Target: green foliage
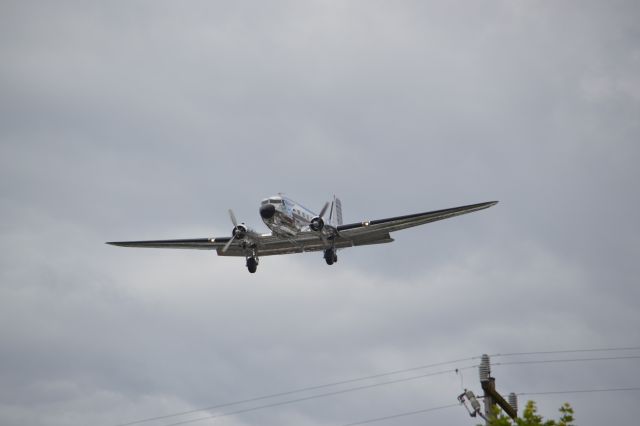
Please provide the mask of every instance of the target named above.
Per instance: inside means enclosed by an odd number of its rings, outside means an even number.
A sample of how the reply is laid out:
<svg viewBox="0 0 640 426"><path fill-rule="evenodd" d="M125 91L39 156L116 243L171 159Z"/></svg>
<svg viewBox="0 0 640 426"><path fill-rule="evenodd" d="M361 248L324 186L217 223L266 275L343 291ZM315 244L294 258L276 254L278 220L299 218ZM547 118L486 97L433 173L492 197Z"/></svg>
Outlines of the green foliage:
<svg viewBox="0 0 640 426"><path fill-rule="evenodd" d="M537 413L537 408L534 401L528 401L521 416L514 421L503 413L499 408L495 407L494 413L489 423L490 426L576 426L572 423L574 420L574 412L572 408L568 403L564 403L559 409L561 416L559 420L550 420L544 421L542 416Z"/></svg>

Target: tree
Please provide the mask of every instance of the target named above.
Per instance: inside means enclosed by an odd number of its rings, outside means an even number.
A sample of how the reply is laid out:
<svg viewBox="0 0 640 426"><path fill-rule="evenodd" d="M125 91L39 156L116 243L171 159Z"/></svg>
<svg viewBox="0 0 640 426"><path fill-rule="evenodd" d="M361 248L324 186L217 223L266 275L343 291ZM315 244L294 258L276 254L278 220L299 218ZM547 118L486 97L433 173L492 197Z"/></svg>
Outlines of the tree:
<svg viewBox="0 0 640 426"><path fill-rule="evenodd" d="M515 422L509 417L502 413L500 409L496 407L495 409L494 416L490 419L489 424L491 426L576 426L572 423L574 420L574 413L573 409L568 403L564 403L559 410L561 414L559 421L551 420L544 421L542 416L537 414L537 408L534 401L528 401L524 409L522 416L517 418Z"/></svg>

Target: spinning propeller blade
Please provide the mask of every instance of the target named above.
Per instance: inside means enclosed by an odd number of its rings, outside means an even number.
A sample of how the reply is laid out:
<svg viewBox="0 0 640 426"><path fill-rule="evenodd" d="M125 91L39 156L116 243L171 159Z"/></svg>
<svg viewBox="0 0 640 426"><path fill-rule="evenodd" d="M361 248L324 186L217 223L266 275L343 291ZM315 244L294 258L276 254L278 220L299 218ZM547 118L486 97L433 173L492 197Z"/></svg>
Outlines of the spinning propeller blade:
<svg viewBox="0 0 640 426"><path fill-rule="evenodd" d="M235 238L236 232L232 233L232 236L222 249L222 253L225 253L233 242ZM234 213L232 209L229 209L229 214L231 221L234 226L234 230L238 225L237 220Z"/></svg>
<svg viewBox="0 0 640 426"><path fill-rule="evenodd" d="M326 212L327 208L328 208L330 203L328 202L326 202L319 214L318 216L321 217L323 217Z"/></svg>
<svg viewBox="0 0 640 426"><path fill-rule="evenodd" d="M236 218L232 209L229 209L229 212L230 218L234 226L234 227L238 225L237 222Z"/></svg>
<svg viewBox="0 0 640 426"><path fill-rule="evenodd" d="M226 253L226 252L234 240L235 239L235 235L234 234L222 249L222 253Z"/></svg>

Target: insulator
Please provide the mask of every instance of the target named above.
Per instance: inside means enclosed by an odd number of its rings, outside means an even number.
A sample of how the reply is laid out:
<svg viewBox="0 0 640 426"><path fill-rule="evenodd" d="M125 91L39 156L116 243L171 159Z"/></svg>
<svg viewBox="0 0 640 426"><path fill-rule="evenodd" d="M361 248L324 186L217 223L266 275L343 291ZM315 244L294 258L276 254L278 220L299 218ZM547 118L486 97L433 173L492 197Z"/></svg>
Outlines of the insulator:
<svg viewBox="0 0 640 426"><path fill-rule="evenodd" d="M508 401L509 403L516 413L517 413L518 408L517 405L517 395L513 392L508 395Z"/></svg>
<svg viewBox="0 0 640 426"><path fill-rule="evenodd" d="M489 381L490 375L490 364L489 357L487 354L483 354L481 358L481 361L479 367L479 377L481 382L485 382Z"/></svg>
<svg viewBox="0 0 640 426"><path fill-rule="evenodd" d="M471 390L467 390L465 393L466 396L471 405L474 410L474 411L478 412L481 408L480 404L474 394Z"/></svg>

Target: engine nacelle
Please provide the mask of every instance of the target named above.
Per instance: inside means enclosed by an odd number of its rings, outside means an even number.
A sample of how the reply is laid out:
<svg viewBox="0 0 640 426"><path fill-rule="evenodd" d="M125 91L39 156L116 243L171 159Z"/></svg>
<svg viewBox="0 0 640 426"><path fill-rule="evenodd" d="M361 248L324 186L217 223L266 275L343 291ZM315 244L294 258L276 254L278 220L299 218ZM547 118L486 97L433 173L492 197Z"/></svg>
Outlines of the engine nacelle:
<svg viewBox="0 0 640 426"><path fill-rule="evenodd" d="M247 233L247 227L243 224L239 224L232 229L232 236L237 239L244 239Z"/></svg>
<svg viewBox="0 0 640 426"><path fill-rule="evenodd" d="M325 224L323 219L321 218L323 217L316 216L311 220L309 225L310 229L316 232L321 232L324 227Z"/></svg>

